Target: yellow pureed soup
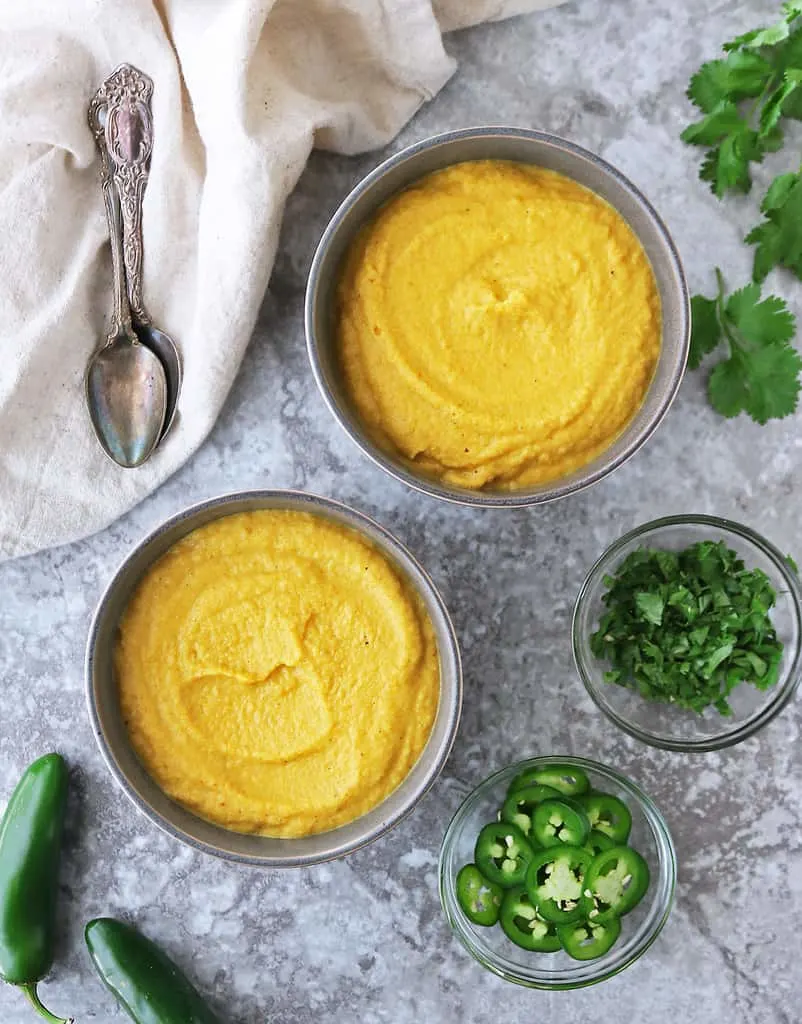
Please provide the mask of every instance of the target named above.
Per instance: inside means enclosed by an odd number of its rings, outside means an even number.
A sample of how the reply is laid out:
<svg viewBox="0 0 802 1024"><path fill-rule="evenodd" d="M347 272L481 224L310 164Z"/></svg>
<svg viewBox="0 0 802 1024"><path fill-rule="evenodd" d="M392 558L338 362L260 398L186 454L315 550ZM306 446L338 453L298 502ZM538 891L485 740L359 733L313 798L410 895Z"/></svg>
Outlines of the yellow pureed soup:
<svg viewBox="0 0 802 1024"><path fill-rule="evenodd" d="M613 443L641 405L653 375L661 345L661 298L645 251L624 219L599 196L564 176L532 166L499 161L461 163L432 174L388 201L358 236L347 255L337 293L336 338L345 387L367 431L379 446L446 484L475 489L517 490L560 478L591 461Z"/></svg>
<svg viewBox="0 0 802 1024"><path fill-rule="evenodd" d="M439 701L439 660L432 624L417 594L385 556L355 532L312 513L266 510L232 515L199 528L172 547L143 577L121 621L115 664L122 712L135 750L152 777L166 793L202 817L236 831L284 837L308 836L351 821L374 807L402 782L419 756L430 734Z"/></svg>

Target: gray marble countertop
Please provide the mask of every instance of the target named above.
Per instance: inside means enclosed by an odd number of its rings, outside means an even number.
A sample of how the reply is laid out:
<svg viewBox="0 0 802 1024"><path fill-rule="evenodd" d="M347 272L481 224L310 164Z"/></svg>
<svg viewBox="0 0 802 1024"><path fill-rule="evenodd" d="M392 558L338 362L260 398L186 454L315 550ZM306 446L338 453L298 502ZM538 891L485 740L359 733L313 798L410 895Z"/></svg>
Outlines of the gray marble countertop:
<svg viewBox="0 0 802 1024"><path fill-rule="evenodd" d="M496 1024L500 1021L562 1020L576 1024L644 1020L654 1024L793 1024L802 1013L798 926L802 903L802 714L798 701L757 737L725 752L693 757L656 751L627 738L595 710L573 670L569 639L570 611L583 574L602 549L621 532L660 513L697 511L727 515L757 528L784 550L801 552L795 494L802 485L800 416L761 428L744 419L725 423L707 406L700 374L689 375L671 414L645 450L596 488L552 506L509 513L452 508L409 491L374 468L335 425L316 391L303 347L302 300L305 277L320 230L344 194L383 154L350 159L317 153L289 204L278 262L242 372L212 435L191 463L125 519L90 540L0 567L0 793L6 796L26 762L55 747L70 760L73 781L60 917L58 964L41 990L54 1010L73 1013L79 1023L124 1019L90 970L82 940L83 922L102 913L128 915L168 948L231 1024L354 1024ZM226 491L260 487L298 487L341 498L373 514L406 542L432 572L455 618L465 660L464 720L444 777L410 818L377 844L341 862L314 869L282 872L241 869L189 851L138 816L104 769L83 708L83 651L88 622L99 594L122 556L150 528L189 503ZM588 991L550 994L521 990L486 973L452 937L436 898L438 844L456 801L448 777L473 783L522 753L570 752L616 763L656 799L673 829L681 865L675 911L652 950L619 977ZM462 68L440 96L419 113L396 146L469 123L508 123L549 129L599 152L642 186L674 231L693 290L711 289L717 263L735 284L747 281L750 255L740 238L755 218L756 198L719 203L697 179L698 155L677 141L690 112L683 95L690 73L729 36L772 18L780 4L771 0L576 0L555 10L457 34L447 44ZM9 1024L31 1020L19 992L0 986L0 1019ZM785 279L772 282L802 314L802 290ZM760 170L760 185L783 164L781 154Z"/></svg>

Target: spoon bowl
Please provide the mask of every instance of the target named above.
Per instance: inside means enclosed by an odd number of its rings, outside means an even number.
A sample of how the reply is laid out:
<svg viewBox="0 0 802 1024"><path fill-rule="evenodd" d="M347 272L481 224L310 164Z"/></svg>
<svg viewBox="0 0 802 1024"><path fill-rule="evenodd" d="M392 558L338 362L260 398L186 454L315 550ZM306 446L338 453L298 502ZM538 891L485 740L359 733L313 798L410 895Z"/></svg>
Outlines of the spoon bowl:
<svg viewBox="0 0 802 1024"><path fill-rule="evenodd" d="M175 344L171 337L149 322L143 322L134 315L132 321L133 328L139 342L156 354L162 365L166 378L166 413L159 440L163 439L170 429L174 421L177 408L177 403L182 384L182 363Z"/></svg>
<svg viewBox="0 0 802 1024"><path fill-rule="evenodd" d="M92 359L86 375L87 401L92 422L101 445L109 457L125 468L134 468L142 464L152 452L161 435L167 402L167 383L164 369L159 358L151 349L140 343L130 330L122 327Z"/></svg>

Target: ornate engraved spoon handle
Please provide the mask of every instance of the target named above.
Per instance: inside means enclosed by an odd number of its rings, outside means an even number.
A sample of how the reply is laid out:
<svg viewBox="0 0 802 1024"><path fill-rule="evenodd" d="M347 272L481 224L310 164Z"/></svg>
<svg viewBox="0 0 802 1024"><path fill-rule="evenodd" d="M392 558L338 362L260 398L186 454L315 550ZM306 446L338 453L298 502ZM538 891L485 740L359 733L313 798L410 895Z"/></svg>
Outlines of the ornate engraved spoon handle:
<svg viewBox="0 0 802 1024"><path fill-rule="evenodd" d="M123 238L123 251L131 308L134 317L144 325L151 322L142 302L142 273L143 251L142 228L142 204L149 173L153 144L153 130L151 104L153 84L150 78L131 65L123 64L104 82L99 91L103 96L106 105L105 142L110 160L110 169L118 197L122 214Z"/></svg>
<svg viewBox="0 0 802 1024"><path fill-rule="evenodd" d="M123 252L123 241L118 204L115 200L114 189L105 139L106 101L101 88L93 97L88 110L88 121L100 155L101 163L101 185L110 237L113 269L114 294L113 320L109 338L115 336L120 327L131 329L131 313L127 292Z"/></svg>

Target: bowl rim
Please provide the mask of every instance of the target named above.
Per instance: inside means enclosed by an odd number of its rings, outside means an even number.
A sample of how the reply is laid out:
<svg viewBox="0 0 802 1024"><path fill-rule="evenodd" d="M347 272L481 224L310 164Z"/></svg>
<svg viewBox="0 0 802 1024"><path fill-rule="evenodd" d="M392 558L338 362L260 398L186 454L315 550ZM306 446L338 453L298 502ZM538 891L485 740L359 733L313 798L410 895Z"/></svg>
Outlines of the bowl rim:
<svg viewBox="0 0 802 1024"><path fill-rule="evenodd" d="M149 531L127 551L104 588L93 613L86 642L84 666L85 698L92 731L108 771L135 807L163 832L196 850L230 862L265 868L301 867L324 863L346 856L380 839L409 816L439 777L456 740L462 709L464 688L461 655L456 630L442 595L427 571L402 542L380 523L365 513L341 501L302 490L277 488L231 491L196 503L174 514ZM423 587L413 578L408 582L422 598L424 587L440 618L447 649L439 652L441 660L439 715L441 705L445 708L446 726L442 741L432 752L432 761L422 777L395 812L352 840L334 844L327 852L289 857L247 854L220 848L187 832L153 807L138 791L119 762L101 721L95 693L95 651L99 632L109 605L129 566L144 549L181 523L211 509L225 510L228 505L254 499L266 502L262 508L281 507L268 504L276 500L296 503L296 509L318 514L320 508L332 510L340 523L344 522L372 544L371 529L377 533L397 559L397 568L406 574L405 559L419 575ZM321 835L334 835L375 811L400 790L427 753L425 745L418 759L397 788L363 816ZM221 511L211 522L237 513ZM453 686L443 685L446 672L453 677ZM179 808L194 813L168 797Z"/></svg>
<svg viewBox="0 0 802 1024"><path fill-rule="evenodd" d="M615 724L629 735L651 746L675 752L704 753L733 746L752 736L777 716L791 701L802 679L802 585L781 551L771 542L751 528L726 518L705 514L683 514L656 518L628 531L607 547L594 563L586 575L574 604L571 629L572 647L575 666L588 694L599 709ZM628 544L637 539L673 526L698 526L709 527L744 540L760 550L774 565L787 588L796 620L799 640L789 669L786 684L774 691L774 696L753 719L728 731L698 740L676 740L654 734L633 724L619 714L602 699L592 673L580 652L579 617L597 576Z"/></svg>
<svg viewBox="0 0 802 1024"><path fill-rule="evenodd" d="M546 504L593 486L622 466L650 440L665 418L677 394L684 375L690 348L691 312L689 289L677 245L663 220L641 190L617 168L590 150L550 132L503 124L481 125L451 130L422 139L391 155L364 176L346 196L331 217L317 245L308 276L304 302L304 323L307 351L316 385L334 419L364 455L393 478L419 492L453 504L478 508L520 508ZM434 479L413 473L401 462L375 445L363 430L354 428L347 420L325 379L315 322L319 288L324 268L330 259L330 244L359 199L388 172L426 150L449 146L462 139L514 137L555 148L590 163L609 177L642 208L652 223L665 248L676 280L682 321L679 355L664 394L651 417L632 440L610 461L603 462L585 476L568 483L550 482L542 493L478 491L449 487Z"/></svg>
<svg viewBox="0 0 802 1024"><path fill-rule="evenodd" d="M590 987L616 976L643 956L656 940L667 922L674 904L678 874L678 860L672 836L664 816L655 803L638 784L618 770L602 762L579 756L563 754L532 757L508 764L483 779L465 796L450 820L442 840L438 862L438 887L442 909L454 934L478 963L502 979L530 989L564 991ZM446 876L446 855L456 834L456 828L469 805L480 798L505 776L511 776L528 767L536 765L567 764L580 767L610 778L636 800L654 834L660 873L655 881L662 889L661 909L651 930L630 954L594 976L572 981L538 981L515 974L501 966L493 955L483 955L470 939L449 906L449 888Z"/></svg>

